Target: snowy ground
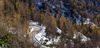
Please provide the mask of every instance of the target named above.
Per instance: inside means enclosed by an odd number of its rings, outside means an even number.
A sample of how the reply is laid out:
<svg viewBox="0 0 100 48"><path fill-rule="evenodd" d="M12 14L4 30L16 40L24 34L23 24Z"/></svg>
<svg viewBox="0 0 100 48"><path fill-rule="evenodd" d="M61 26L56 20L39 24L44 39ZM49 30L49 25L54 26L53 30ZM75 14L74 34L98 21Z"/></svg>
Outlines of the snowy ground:
<svg viewBox="0 0 100 48"><path fill-rule="evenodd" d="M46 45L49 45L53 43L52 39L47 38L46 35L45 31L46 27L42 26L37 26L43 29L39 32L39 33L35 35L35 37L41 44L46 43ZM60 36L56 37L58 38L54 38L54 42L57 43L59 40L60 42ZM57 32L61 34L61 30L58 28L57 27ZM49 40L47 42L44 40Z"/></svg>
<svg viewBox="0 0 100 48"><path fill-rule="evenodd" d="M76 32L73 37L73 39L79 38L77 37L80 36L82 42L85 42L91 39L85 36L81 33L80 32Z"/></svg>
<svg viewBox="0 0 100 48"><path fill-rule="evenodd" d="M43 43L46 43L46 45L49 45L53 43L53 40L46 37L45 29L47 28L45 26L43 26L42 25L40 26L37 24L37 22L30 21L29 24L30 25L29 28L30 28L30 33L29 34L31 35L31 37L33 37L33 42L35 42L37 44L43 47L45 47L45 48L50 48L43 45ZM60 36L58 36L57 38L54 38L54 42L57 43L58 41L60 41ZM57 28L57 32L61 34L61 30L59 28ZM46 42L46 40L49 40ZM32 36L31 33L32 33ZM38 31L38 32L37 31ZM32 33L33 32L33 33ZM33 35L34 34L34 35Z"/></svg>
<svg viewBox="0 0 100 48"><path fill-rule="evenodd" d="M34 35L33 35L33 42L35 42L37 45L40 45L41 47L44 47L44 48L49 48L49 47L47 47L45 45L49 45L53 43L53 41L52 38L49 39L48 37L46 37L45 29L47 28L44 26L41 25L41 26L37 24L34 24L38 22L30 22L31 24L33 24L30 26L31 28L30 28L30 32L33 32ZM76 39L78 37L78 35L81 36L81 40L82 42L86 42L86 41L91 40L79 32L78 32L74 34L73 39ZM60 36L57 37L57 38L54 38L54 41L56 44L60 41ZM59 28L57 28L57 32L61 34L62 31ZM37 30L38 31L38 33L35 31L34 30ZM43 43L46 43L44 46ZM47 39L48 41L46 41ZM74 44L73 42L72 44ZM33 26L32 25L33 25ZM35 32L36 32L36 33ZM35 33L35 34L34 33Z"/></svg>

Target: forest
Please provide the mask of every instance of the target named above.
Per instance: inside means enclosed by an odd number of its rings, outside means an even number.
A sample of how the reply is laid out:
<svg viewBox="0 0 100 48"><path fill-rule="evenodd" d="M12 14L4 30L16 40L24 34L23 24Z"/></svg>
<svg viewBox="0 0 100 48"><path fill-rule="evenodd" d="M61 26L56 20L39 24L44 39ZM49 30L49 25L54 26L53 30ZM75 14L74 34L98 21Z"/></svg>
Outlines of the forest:
<svg viewBox="0 0 100 48"><path fill-rule="evenodd" d="M46 1L42 0L38 0L41 2L42 6L38 6L37 0L0 0L0 47L9 48L42 48L39 44L38 46L34 45L34 42L30 42L28 35L25 37L24 35L30 32L27 32L30 30L29 27L28 21L30 20L35 21L39 23L39 25L44 25L46 28L46 36L50 38L54 38L58 36L62 36L61 37L60 43L59 41L57 45L53 44L47 47L53 48L54 45L55 47L56 48L100 48L100 0L44 0ZM81 37L79 36L75 39L73 39L74 34L79 32L85 36L91 39L85 42L81 42ZM56 30L57 26L62 31L61 34L57 33L57 28ZM89 24L85 24L85 21L88 19L90 19L91 22ZM66 6L69 9L64 12L64 14L63 16L63 11ZM50 8L49 4L50 5L54 5L55 8ZM80 19L80 21L78 24L78 19ZM56 5L60 6L59 9ZM72 45L72 43L73 41L74 45ZM95 26L92 25L95 24ZM78 16L80 15L81 17ZM72 40L72 42L70 41Z"/></svg>

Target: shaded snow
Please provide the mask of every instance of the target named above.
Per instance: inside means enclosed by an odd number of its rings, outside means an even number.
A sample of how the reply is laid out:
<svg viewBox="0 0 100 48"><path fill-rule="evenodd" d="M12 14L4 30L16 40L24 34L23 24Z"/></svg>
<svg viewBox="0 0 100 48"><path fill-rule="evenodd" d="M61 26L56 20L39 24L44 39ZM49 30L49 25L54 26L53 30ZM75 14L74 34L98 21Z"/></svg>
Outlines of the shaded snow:
<svg viewBox="0 0 100 48"><path fill-rule="evenodd" d="M76 23L80 24L81 20L81 18L77 19L79 18L76 18Z"/></svg>

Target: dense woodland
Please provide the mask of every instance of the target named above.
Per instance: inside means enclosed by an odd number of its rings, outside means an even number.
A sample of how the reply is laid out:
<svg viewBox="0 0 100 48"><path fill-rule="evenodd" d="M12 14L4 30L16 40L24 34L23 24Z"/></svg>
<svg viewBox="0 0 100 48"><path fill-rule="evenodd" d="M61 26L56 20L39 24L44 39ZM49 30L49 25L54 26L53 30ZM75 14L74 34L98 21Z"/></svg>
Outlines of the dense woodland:
<svg viewBox="0 0 100 48"><path fill-rule="evenodd" d="M37 47L34 45L34 43L29 42L28 37L24 37L24 34L27 34L28 29L29 30L28 26L28 22L27 21L29 20L38 21L40 25L42 24L46 26L46 31L47 35L51 37L52 38L56 37L54 36L59 36L59 34L55 31L57 31L56 27L58 27L62 30L61 37L61 41L57 46L57 48L96 48L98 45L100 48L100 29L98 28L100 25L100 14L96 15L93 13L96 12L100 13L100 1L98 0L59 0L67 3L69 3L72 7L72 9L73 13L78 12L82 17L86 18L90 18L92 22L93 22L97 25L94 27L93 28L91 24L89 25L83 25L85 24L80 25L76 23L72 20L68 19L59 13L59 16L61 17L56 17L49 12L49 10L48 5L47 7L45 3L46 12L43 12L37 9L35 5L35 0L0 0L0 46L2 46L2 44L5 44L5 47L12 48L40 48L39 46ZM76 39L74 39L72 38L75 32L80 32L87 37L88 37L92 40L90 40L84 43L81 43L80 38L80 37ZM73 41L75 45L73 46L71 46L71 44L70 40L74 40ZM9 31L9 30L13 30L14 33L17 33L15 34L11 34ZM94 11L91 13L87 11L87 10ZM55 5L56 4L56 0L54 0ZM67 44L67 46L66 47L63 45ZM7 29L10 28L12 29ZM67 38L68 40L65 39Z"/></svg>

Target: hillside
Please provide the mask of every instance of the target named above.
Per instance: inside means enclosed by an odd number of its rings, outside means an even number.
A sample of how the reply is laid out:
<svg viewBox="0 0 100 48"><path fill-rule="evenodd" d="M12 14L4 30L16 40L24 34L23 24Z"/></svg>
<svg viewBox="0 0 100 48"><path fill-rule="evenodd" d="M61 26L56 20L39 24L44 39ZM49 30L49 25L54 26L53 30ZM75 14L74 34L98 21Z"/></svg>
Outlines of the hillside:
<svg viewBox="0 0 100 48"><path fill-rule="evenodd" d="M0 47L3 48L100 48L100 1L98 0L0 0Z"/></svg>

